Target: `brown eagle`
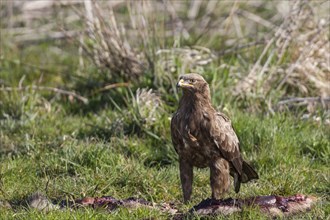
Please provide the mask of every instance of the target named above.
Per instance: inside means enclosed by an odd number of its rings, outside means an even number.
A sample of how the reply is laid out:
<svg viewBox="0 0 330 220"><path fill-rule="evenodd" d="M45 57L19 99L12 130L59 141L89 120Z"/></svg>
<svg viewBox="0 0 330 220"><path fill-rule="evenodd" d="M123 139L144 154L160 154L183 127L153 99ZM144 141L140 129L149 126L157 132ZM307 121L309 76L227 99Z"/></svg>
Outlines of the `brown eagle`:
<svg viewBox="0 0 330 220"><path fill-rule="evenodd" d="M197 74L186 74L180 77L177 86L182 88L183 94L179 103L179 107L171 121L171 134L174 147L179 156L179 162L180 176L183 193L184 201L190 200L192 191L193 173L193 166L203 168L210 167L210 183L212 191L212 198L219 199L229 189L230 183L230 174L234 179L234 185L236 193L239 192L240 184L247 182L253 179L258 179L258 175L250 165L243 160L240 151L239 141L228 117L222 113L215 110L211 105L210 92L208 84L203 77Z"/></svg>

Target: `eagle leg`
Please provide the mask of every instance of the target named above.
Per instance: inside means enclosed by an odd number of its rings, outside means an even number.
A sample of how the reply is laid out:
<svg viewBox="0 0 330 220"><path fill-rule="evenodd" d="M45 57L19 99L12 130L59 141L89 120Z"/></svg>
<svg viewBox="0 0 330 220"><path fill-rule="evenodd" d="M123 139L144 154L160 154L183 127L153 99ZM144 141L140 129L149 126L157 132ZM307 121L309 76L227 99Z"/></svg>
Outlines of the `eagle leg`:
<svg viewBox="0 0 330 220"><path fill-rule="evenodd" d="M182 188L184 200L185 203L190 200L190 199L192 192L193 174L193 166L188 163L187 161L180 159L179 163L180 171L180 176Z"/></svg>
<svg viewBox="0 0 330 220"><path fill-rule="evenodd" d="M212 198L215 199L220 199L223 195L224 193L228 191L230 184L230 178L229 174L230 170L229 168L229 164L225 159L221 158L216 158L218 159L213 160L210 166L210 181L212 193Z"/></svg>

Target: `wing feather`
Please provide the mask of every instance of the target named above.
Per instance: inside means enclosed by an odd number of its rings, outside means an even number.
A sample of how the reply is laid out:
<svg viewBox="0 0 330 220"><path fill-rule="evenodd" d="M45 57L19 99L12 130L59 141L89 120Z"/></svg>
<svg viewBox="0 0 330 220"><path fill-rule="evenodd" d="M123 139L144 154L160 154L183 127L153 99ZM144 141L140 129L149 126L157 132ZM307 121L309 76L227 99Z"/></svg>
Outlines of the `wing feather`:
<svg viewBox="0 0 330 220"><path fill-rule="evenodd" d="M242 171L242 168L243 160L240 153L239 145L239 141L235 132L231 124L231 122L229 118L225 115L223 113L217 112L216 117L214 129L212 129L212 136L216 145L225 159L231 162L236 171L241 175Z"/></svg>
<svg viewBox="0 0 330 220"><path fill-rule="evenodd" d="M181 143L182 141L180 137L181 137L179 130L178 113L175 113L172 118L171 121L171 137L173 145L177 153L178 153L180 145L182 146L183 143Z"/></svg>

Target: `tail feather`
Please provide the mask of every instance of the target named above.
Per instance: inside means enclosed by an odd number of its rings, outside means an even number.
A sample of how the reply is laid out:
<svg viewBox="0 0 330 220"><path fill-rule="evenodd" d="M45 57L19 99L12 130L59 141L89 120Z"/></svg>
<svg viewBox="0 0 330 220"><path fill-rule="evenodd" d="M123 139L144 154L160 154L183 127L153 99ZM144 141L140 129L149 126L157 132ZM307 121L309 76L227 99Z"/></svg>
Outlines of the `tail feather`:
<svg viewBox="0 0 330 220"><path fill-rule="evenodd" d="M240 190L240 185L241 183L239 179L239 174L238 173L234 173L233 178L234 176L234 185L235 191L237 194Z"/></svg>
<svg viewBox="0 0 330 220"><path fill-rule="evenodd" d="M249 164L244 161L243 160L242 169L242 175L241 173L240 177L238 173L234 173L233 178L234 176L234 182L235 192L238 193L240 189L240 185L241 183L245 183L253 179L257 179L259 178L257 173L256 172Z"/></svg>
<svg viewBox="0 0 330 220"><path fill-rule="evenodd" d="M249 164L244 161L243 162L242 170L241 181L243 183L245 183L253 179L257 179L259 178L257 173L256 172Z"/></svg>

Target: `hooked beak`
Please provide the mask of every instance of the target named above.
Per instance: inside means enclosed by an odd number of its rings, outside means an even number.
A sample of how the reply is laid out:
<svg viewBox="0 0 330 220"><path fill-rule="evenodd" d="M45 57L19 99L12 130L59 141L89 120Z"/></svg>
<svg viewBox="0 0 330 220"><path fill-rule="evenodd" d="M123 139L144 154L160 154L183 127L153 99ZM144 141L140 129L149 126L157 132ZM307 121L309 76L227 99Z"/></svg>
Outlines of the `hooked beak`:
<svg viewBox="0 0 330 220"><path fill-rule="evenodd" d="M186 87L192 87L194 86L190 84L185 82L183 79L180 79L176 86L179 87L183 88Z"/></svg>

